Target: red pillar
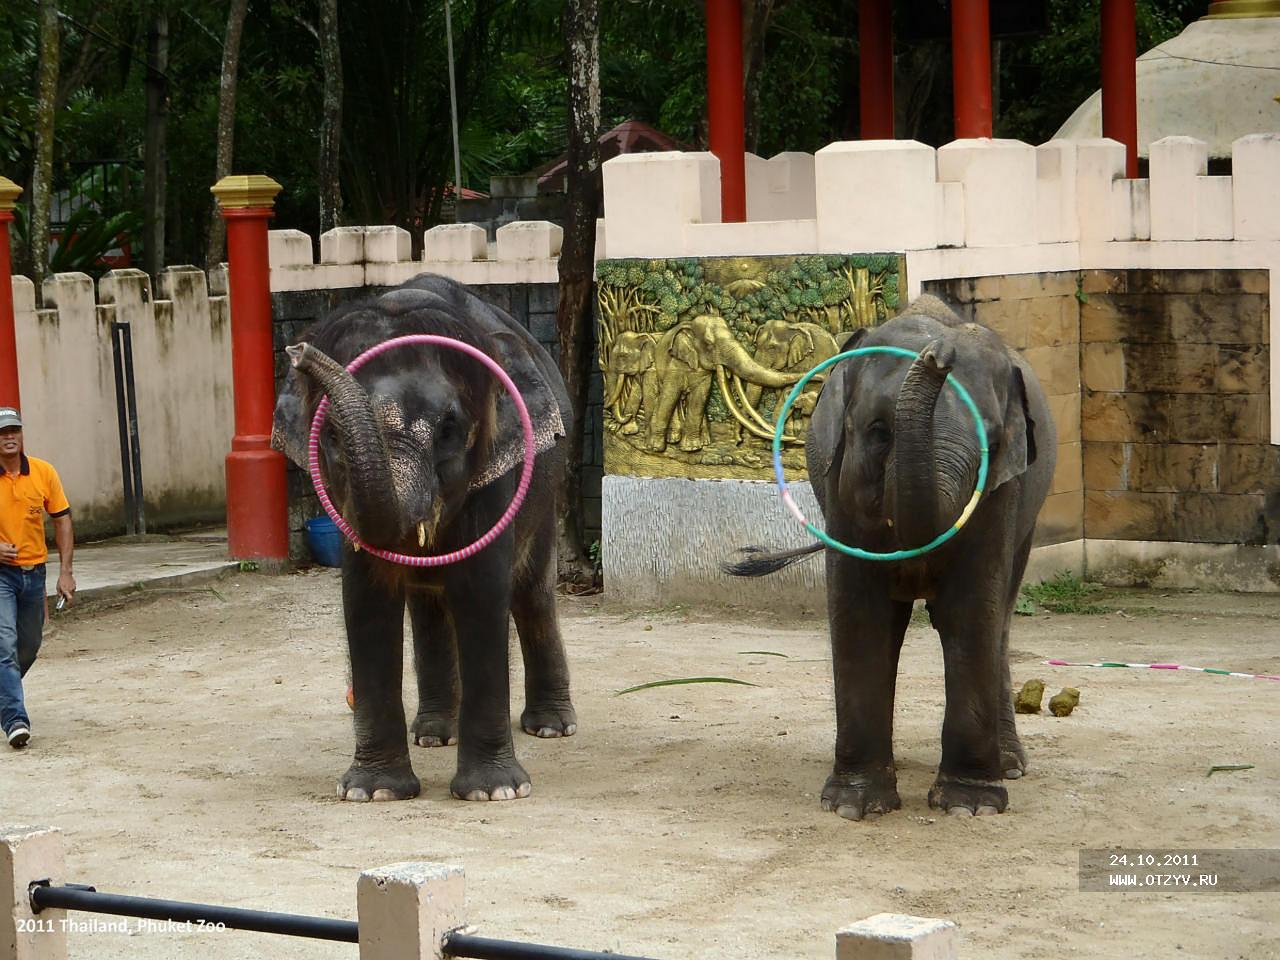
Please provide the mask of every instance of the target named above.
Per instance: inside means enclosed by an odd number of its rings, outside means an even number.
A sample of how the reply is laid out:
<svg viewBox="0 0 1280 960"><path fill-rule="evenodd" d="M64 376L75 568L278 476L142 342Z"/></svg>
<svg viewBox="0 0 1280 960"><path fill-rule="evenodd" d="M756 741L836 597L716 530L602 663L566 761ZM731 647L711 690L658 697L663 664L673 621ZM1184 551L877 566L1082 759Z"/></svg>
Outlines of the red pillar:
<svg viewBox="0 0 1280 960"><path fill-rule="evenodd" d="M0 176L0 406L21 407L17 358L14 303L13 303L9 224L14 218L12 213L22 189L6 178Z"/></svg>
<svg viewBox="0 0 1280 960"><path fill-rule="evenodd" d="M859 7L860 130L862 139L893 139L895 134L894 113L892 6L890 0L861 0Z"/></svg>
<svg viewBox="0 0 1280 960"><path fill-rule="evenodd" d="M707 51L708 102L710 148L720 161L722 205L721 222L743 222L746 218L745 188L744 83L743 73L741 0L705 0Z"/></svg>
<svg viewBox="0 0 1280 960"><path fill-rule="evenodd" d="M1103 136L1126 144L1126 176L1132 179L1138 176L1136 80L1136 25L1135 0L1103 0L1101 30L1102 52L1102 120Z"/></svg>
<svg viewBox="0 0 1280 960"><path fill-rule="evenodd" d="M992 102L991 47L988 0L952 0L952 46L954 89L955 135L957 139L992 137Z"/></svg>
<svg viewBox="0 0 1280 960"><path fill-rule="evenodd" d="M226 459L228 546L232 559L288 561L288 546L285 458L269 447L275 401L267 222L271 217L274 197L282 187L266 176L228 176L212 188L226 222L230 297L235 426L232 448Z"/></svg>

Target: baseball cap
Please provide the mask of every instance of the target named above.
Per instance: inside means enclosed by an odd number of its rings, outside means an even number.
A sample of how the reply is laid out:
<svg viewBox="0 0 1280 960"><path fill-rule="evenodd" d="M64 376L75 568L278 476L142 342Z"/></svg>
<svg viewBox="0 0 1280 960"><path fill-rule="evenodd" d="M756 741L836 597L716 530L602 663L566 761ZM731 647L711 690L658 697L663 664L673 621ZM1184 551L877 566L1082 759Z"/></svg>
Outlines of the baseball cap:
<svg viewBox="0 0 1280 960"><path fill-rule="evenodd" d="M22 422L21 417L18 410L11 407L0 407L0 429L12 427L22 427Z"/></svg>

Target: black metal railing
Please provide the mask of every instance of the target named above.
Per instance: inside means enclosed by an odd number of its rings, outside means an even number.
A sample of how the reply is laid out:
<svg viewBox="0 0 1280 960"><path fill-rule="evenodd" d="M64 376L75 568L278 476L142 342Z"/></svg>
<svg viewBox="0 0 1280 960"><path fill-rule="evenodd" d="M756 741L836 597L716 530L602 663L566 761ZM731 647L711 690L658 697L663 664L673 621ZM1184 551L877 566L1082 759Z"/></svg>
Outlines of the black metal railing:
<svg viewBox="0 0 1280 960"><path fill-rule="evenodd" d="M359 943L357 922L302 915L271 912L207 904L101 893L91 886L78 884L52 885L46 881L30 885L29 898L34 913L51 908L173 922L189 922L213 928L235 929L339 942ZM642 957L488 938L454 932L446 935L442 948L444 956L476 960L650 960Z"/></svg>

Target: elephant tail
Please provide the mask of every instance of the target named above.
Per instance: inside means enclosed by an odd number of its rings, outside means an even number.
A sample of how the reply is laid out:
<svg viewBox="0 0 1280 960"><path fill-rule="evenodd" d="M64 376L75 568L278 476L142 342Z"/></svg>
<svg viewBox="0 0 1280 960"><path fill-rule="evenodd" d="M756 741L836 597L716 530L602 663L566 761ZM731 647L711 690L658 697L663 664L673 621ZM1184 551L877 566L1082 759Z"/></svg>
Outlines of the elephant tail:
<svg viewBox="0 0 1280 960"><path fill-rule="evenodd" d="M773 553L766 553L762 547L751 546L742 548L738 551L745 557L735 562L723 562L720 569L731 576L756 577L772 574L825 548L822 543L815 543L804 547Z"/></svg>

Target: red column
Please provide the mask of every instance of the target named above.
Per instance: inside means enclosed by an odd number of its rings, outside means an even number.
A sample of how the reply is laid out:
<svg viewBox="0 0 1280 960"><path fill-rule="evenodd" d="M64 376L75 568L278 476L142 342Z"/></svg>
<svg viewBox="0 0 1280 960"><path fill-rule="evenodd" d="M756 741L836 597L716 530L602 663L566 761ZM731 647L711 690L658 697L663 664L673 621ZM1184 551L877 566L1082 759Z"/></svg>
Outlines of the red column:
<svg viewBox="0 0 1280 960"><path fill-rule="evenodd" d="M6 178L0 176L0 405L21 408L17 357L14 304L13 303L9 224L14 218L12 213L22 189Z"/></svg>
<svg viewBox="0 0 1280 960"><path fill-rule="evenodd" d="M1126 176L1132 179L1138 176L1136 82L1136 25L1135 0L1103 0L1101 13L1102 69L1102 120L1103 136L1123 143L1126 147Z"/></svg>
<svg viewBox="0 0 1280 960"><path fill-rule="evenodd" d="M267 222L273 214L272 203L281 186L264 176L226 177L213 188L226 223L234 390L235 432L226 462L228 543L231 558L288 561L287 501L285 459L269 445L275 401Z"/></svg>
<svg viewBox="0 0 1280 960"><path fill-rule="evenodd" d="M710 148L720 161L722 205L721 222L742 222L746 220L745 183L744 95L741 0L705 0L707 44L708 107Z"/></svg>
<svg viewBox="0 0 1280 960"><path fill-rule="evenodd" d="M895 134L894 115L892 6L890 0L861 0L859 7L860 130L862 139L893 139Z"/></svg>
<svg viewBox="0 0 1280 960"><path fill-rule="evenodd" d="M952 46L954 89L955 135L957 139L992 137L992 103L991 47L988 0L952 0Z"/></svg>

